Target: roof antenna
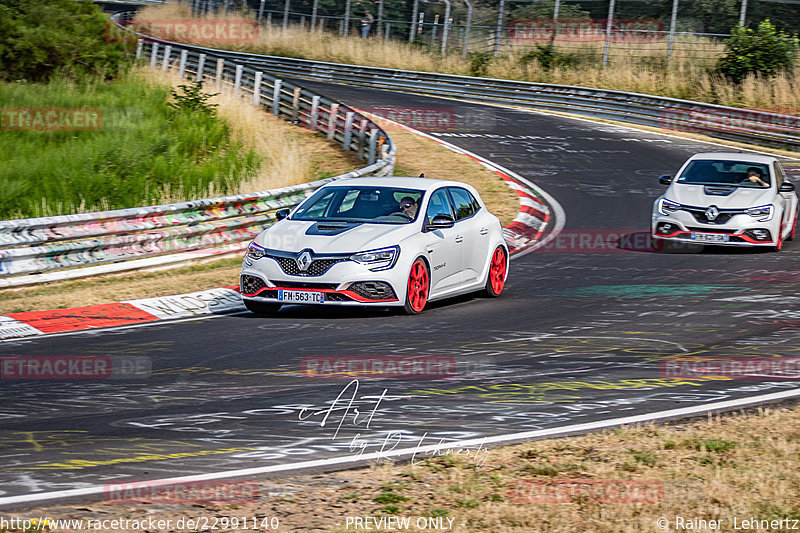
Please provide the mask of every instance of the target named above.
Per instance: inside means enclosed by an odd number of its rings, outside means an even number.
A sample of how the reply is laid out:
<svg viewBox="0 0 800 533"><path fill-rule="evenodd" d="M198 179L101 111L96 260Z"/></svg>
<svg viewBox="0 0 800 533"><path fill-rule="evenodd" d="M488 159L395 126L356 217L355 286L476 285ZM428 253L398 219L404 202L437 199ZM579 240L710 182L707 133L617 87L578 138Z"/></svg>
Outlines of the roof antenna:
<svg viewBox="0 0 800 533"><path fill-rule="evenodd" d="M419 178L424 178L424 176L425 178L424 173L420 173Z"/></svg>

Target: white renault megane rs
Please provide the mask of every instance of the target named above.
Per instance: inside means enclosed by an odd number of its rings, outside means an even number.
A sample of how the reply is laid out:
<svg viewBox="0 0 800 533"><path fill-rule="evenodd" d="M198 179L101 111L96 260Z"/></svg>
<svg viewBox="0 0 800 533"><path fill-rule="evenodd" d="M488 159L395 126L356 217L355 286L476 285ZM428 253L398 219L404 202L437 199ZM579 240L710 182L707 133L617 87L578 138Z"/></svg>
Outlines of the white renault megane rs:
<svg viewBox="0 0 800 533"><path fill-rule="evenodd" d="M692 243L770 247L775 250L781 250L784 241L795 238L798 207L798 201L794 185L788 181L779 161L774 157L745 153L700 153L686 160L674 180L669 176L660 176L659 182L670 185L663 195L654 202L651 224L653 238Z"/></svg>
<svg viewBox="0 0 800 533"><path fill-rule="evenodd" d="M259 314L275 313L283 304L297 304L402 306L410 315L422 312L430 301L481 290L494 297L502 293L508 273L509 254L499 220L487 210L476 190L465 183L423 178L380 177L342 180L325 185L291 211L287 209L276 212L277 222L257 236L249 247L243 262L240 280L242 298L248 309Z"/></svg>

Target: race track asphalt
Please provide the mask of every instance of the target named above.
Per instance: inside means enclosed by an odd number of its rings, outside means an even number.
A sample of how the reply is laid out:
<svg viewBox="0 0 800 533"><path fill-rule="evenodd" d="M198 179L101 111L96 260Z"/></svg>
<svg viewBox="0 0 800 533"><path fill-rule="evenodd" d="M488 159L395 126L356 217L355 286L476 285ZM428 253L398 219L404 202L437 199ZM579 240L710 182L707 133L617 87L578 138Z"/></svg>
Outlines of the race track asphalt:
<svg viewBox="0 0 800 533"><path fill-rule="evenodd" d="M152 358L153 376L140 380L29 381L3 380L0 384L0 497L301 461L405 447L552 428L799 389L795 381L771 377L736 379L675 375L672 358L730 357L784 359L799 355L800 319L797 260L800 247L792 241L779 253L750 250L681 247L668 253L655 251L646 237L652 203L662 189L655 177L675 172L684 158L696 152L725 150L718 146L615 126L525 111L304 81L304 85L356 107L392 116L402 110L435 111L440 120L433 124L411 120L409 124L489 159L525 177L553 196L567 212L564 233L543 249L513 258L506 293L498 300L467 296L433 305L424 314L411 317L389 311L287 306L275 318L260 318L248 313L123 329L103 330L2 342L3 355L132 355ZM457 364L455 376L420 379L359 379L357 392L348 379L313 378L300 373L303 358L326 356L383 356L408 354L453 357ZM339 409L323 425L324 411L343 392L363 416Z"/></svg>

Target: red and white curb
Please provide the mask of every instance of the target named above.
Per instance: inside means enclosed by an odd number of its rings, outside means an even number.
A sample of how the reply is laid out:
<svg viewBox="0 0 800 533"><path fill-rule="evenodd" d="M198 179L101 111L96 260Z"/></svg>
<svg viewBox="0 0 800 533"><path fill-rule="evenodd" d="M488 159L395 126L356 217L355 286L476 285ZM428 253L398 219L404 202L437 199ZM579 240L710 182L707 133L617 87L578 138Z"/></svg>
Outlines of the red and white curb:
<svg viewBox="0 0 800 533"><path fill-rule="evenodd" d="M224 287L184 294L65 309L11 313L0 316L0 340L10 339L112 327L131 326L166 320L187 319L200 316L229 314L245 310L237 287ZM557 235L564 226L565 214L558 202L536 186L521 176L482 157L430 135L389 120L397 127L427 138L455 152L471 158L498 175L518 194L520 205L520 211L514 220L503 230L511 254L521 255L541 246Z"/></svg>

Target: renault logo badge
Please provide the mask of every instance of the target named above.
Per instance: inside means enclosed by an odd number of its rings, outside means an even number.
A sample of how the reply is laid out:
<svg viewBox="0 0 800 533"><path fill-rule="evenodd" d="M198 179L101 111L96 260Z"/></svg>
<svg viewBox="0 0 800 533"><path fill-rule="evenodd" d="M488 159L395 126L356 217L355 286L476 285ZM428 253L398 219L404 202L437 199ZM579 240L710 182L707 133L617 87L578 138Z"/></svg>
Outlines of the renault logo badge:
<svg viewBox="0 0 800 533"><path fill-rule="evenodd" d="M719 214L719 209L715 206L710 206L705 212L706 217L709 221L713 221L717 218Z"/></svg>
<svg viewBox="0 0 800 533"><path fill-rule="evenodd" d="M308 269L312 262L312 257L310 251L303 251L296 259L296 263L300 271L304 272Z"/></svg>

